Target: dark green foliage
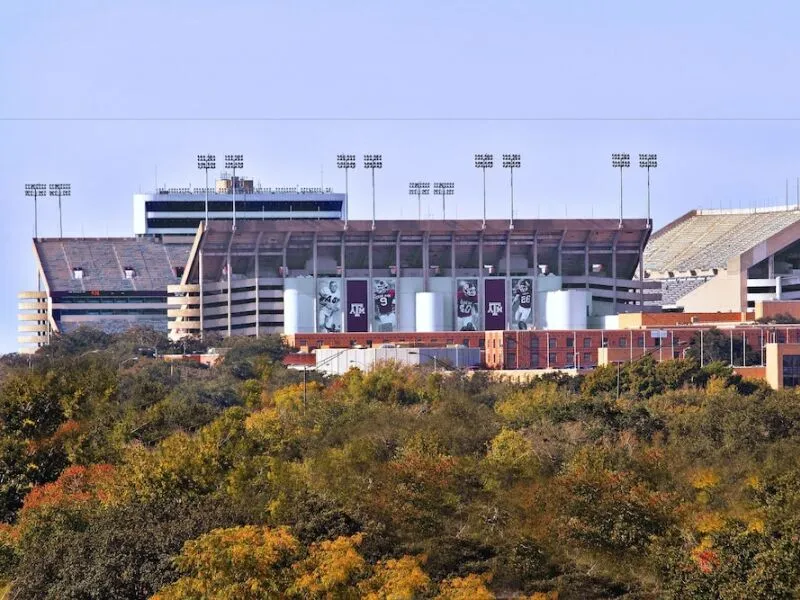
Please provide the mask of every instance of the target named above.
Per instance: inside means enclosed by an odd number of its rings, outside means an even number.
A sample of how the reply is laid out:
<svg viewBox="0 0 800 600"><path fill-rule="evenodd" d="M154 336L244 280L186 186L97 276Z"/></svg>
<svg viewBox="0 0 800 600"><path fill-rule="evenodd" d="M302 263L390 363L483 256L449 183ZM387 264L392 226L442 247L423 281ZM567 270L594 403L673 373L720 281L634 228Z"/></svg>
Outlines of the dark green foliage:
<svg viewBox="0 0 800 600"><path fill-rule="evenodd" d="M47 599L58 600L70 598L106 600L124 600L145 599L177 577L172 557L178 553L185 542L218 527L226 527L240 524L242 519L231 511L224 500L209 498L193 503L186 503L179 500L126 505L99 512L76 529L56 520L46 529L24 537L21 546L22 559L17 567L14 588L15 598Z"/></svg>
<svg viewBox="0 0 800 600"><path fill-rule="evenodd" d="M731 331L724 332L716 328L712 328L702 333L698 332L694 334L686 352L687 356L705 365L714 362L719 362L729 365L740 365L744 364L751 365L760 364L761 358L758 351L754 351L748 344L743 345L740 333L733 332L733 343L731 343ZM702 348L702 361L700 360L701 348Z"/></svg>
<svg viewBox="0 0 800 600"><path fill-rule="evenodd" d="M796 324L800 323L800 320L787 313L779 313L770 317L762 317L756 320L757 323L766 324Z"/></svg>

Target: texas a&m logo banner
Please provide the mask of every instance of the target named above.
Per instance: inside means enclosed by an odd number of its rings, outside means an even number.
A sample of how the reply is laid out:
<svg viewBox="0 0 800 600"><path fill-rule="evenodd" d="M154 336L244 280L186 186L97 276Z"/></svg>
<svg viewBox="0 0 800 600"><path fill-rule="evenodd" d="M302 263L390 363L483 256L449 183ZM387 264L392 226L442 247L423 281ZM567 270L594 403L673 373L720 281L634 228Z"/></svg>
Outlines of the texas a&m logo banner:
<svg viewBox="0 0 800 600"><path fill-rule="evenodd" d="M346 328L348 332L368 332L368 280L347 280L346 309Z"/></svg>
<svg viewBox="0 0 800 600"><path fill-rule="evenodd" d="M504 330L506 325L506 284L504 279L485 279L484 307L484 326L486 330Z"/></svg>

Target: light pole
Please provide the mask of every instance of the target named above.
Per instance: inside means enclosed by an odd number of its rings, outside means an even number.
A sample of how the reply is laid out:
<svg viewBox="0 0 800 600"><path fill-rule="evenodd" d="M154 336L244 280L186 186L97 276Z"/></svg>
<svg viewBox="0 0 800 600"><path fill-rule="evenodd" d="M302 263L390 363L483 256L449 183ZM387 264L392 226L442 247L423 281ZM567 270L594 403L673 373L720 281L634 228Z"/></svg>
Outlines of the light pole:
<svg viewBox="0 0 800 600"><path fill-rule="evenodd" d="M363 165L365 169L371 169L372 189L372 229L375 229L376 213L375 190L375 169L382 169L382 154L367 154L363 156Z"/></svg>
<svg viewBox="0 0 800 600"><path fill-rule="evenodd" d="M645 154L639 153L639 164L640 168L647 168L647 213L648 227L652 229L650 193L650 168L657 168L657 154Z"/></svg>
<svg viewBox="0 0 800 600"><path fill-rule="evenodd" d="M502 154L502 164L503 168L508 168L510 171L510 185L511 207L511 218L510 220L509 229L513 229L514 209L514 198L513 175L513 169L521 167L521 158L520 154Z"/></svg>
<svg viewBox="0 0 800 600"><path fill-rule="evenodd" d="M421 351L411 351L407 354L412 355L418 355L422 360L422 357L427 357L433 359L434 368L434 372L438 372L438 358L436 354L429 354L425 352Z"/></svg>
<svg viewBox="0 0 800 600"><path fill-rule="evenodd" d="M71 184L49 184L49 196L58 196L59 222L59 237L63 239L62 201L61 200L62 196L68 197L71 196Z"/></svg>
<svg viewBox="0 0 800 600"><path fill-rule="evenodd" d="M620 169L620 205L619 228L622 228L623 224L623 169L630 167L630 153L612 153L612 167Z"/></svg>
<svg viewBox="0 0 800 600"><path fill-rule="evenodd" d="M433 189L434 195L442 195L442 219L445 220L445 210L446 206L445 202L446 196L450 196L454 195L454 182L433 182Z"/></svg>
<svg viewBox="0 0 800 600"><path fill-rule="evenodd" d="M429 195L430 189L430 182L409 182L409 195L413 196L417 196L418 202L418 220L421 221L421 195Z"/></svg>
<svg viewBox="0 0 800 600"><path fill-rule="evenodd" d="M316 362L312 369L316 371L319 367L329 363L336 359L343 354L347 352L350 348L347 348L340 351L329 357L321 362ZM307 374L308 368L305 364L303 367L303 404L305 409L307 402Z"/></svg>
<svg viewBox="0 0 800 600"><path fill-rule="evenodd" d="M346 229L347 227L349 216L349 190L348 173L349 169L353 169L356 168L356 158L354 154L337 154L337 168L344 169L345 171L345 195L344 218L344 224Z"/></svg>
<svg viewBox="0 0 800 600"><path fill-rule="evenodd" d="M35 227L34 234L34 238L38 239L38 197L46 195L46 184L36 183L34 184L25 184L25 195L27 196L34 197L34 223Z"/></svg>
<svg viewBox="0 0 800 600"><path fill-rule="evenodd" d="M475 167L481 169L483 173L483 217L482 226L485 230L486 224L486 168L493 168L493 162L494 158L493 154L474 154L474 161Z"/></svg>
<svg viewBox="0 0 800 600"><path fill-rule="evenodd" d="M236 168L243 169L243 154L225 154L225 169L232 169L233 206L233 219L232 228L235 232L236 226L236 207L235 203L236 195Z"/></svg>
<svg viewBox="0 0 800 600"><path fill-rule="evenodd" d="M205 171L205 226L207 229L209 217L209 208L208 201L209 190L208 183L208 173L209 169L216 169L216 156L212 154L207 154L203 155L197 155L197 168Z"/></svg>

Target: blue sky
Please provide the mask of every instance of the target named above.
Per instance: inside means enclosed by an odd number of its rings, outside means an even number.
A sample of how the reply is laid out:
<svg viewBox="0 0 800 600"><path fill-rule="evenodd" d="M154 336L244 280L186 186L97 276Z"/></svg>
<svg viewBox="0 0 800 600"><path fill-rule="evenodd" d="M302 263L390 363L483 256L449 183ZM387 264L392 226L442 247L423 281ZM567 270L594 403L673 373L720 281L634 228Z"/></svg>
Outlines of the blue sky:
<svg viewBox="0 0 800 600"><path fill-rule="evenodd" d="M0 192L4 217L0 248L5 260L0 298L0 351L16 350L16 292L36 287L30 248L34 209L22 193L26 182L72 182L73 197L65 201L65 235L131 235L132 193L161 184L176 186L202 183L193 158L198 153L244 153L245 173L267 185L316 185L323 174L325 185L343 188L343 177L335 168L335 153L383 153L385 167L377 176L378 217L412 217L417 209L406 193L409 180L455 181L457 191L447 215L472 218L481 214L481 177L471 164L474 152L520 152L524 166L514 175L518 217L615 216L618 202L618 174L610 167L611 152L658 152L660 165L653 175L653 214L657 228L694 207L782 204L785 178L799 177L800 89L795 82L800 3L651 2L411 0L392 2L116 0L4 0L0 5ZM489 217L508 217L508 174L497 166L488 176ZM625 172L625 215L645 216L645 176L640 168ZM351 217L370 217L369 174L360 169L351 175ZM57 235L56 203L47 199L40 210L40 235Z"/></svg>

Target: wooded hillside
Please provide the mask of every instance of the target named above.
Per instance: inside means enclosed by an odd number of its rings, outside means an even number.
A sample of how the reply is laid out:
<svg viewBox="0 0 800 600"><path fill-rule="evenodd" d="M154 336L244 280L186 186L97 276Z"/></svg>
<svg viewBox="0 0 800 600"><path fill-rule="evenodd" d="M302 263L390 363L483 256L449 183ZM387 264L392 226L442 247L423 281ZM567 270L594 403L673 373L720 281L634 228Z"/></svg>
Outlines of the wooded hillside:
<svg viewBox="0 0 800 600"><path fill-rule="evenodd" d="M357 370L330 380L311 373L304 395L302 372L287 370L280 361L286 351L278 338L215 341L231 348L221 366L211 369L165 363L149 354L170 350L167 338L146 330L111 336L82 329L29 358L10 355L0 361L0 582L10 585L9 598L84 599L438 598L635 599L663 598L788 599L800 594L800 399L794 391L777 392L740 380L718 362L701 369L693 360L656 364L649 358L621 369L617 396L617 367L602 368L580 378L553 376L524 385L492 382L483 374L446 373L387 364L366 375Z"/></svg>

